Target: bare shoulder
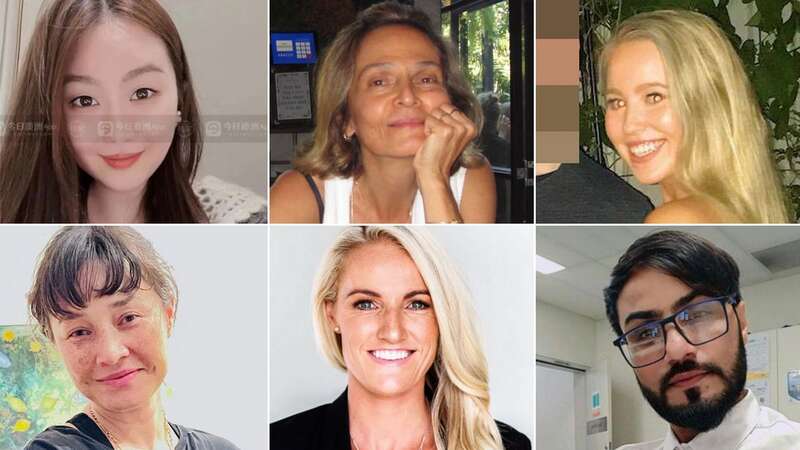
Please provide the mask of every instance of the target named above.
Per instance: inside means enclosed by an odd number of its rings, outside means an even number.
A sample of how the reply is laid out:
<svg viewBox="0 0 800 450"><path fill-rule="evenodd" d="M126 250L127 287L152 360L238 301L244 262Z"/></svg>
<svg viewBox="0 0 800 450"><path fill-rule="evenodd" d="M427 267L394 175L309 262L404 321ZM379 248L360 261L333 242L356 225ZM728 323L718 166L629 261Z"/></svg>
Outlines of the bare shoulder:
<svg viewBox="0 0 800 450"><path fill-rule="evenodd" d="M461 215L465 223L494 223L496 219L496 189L494 177L490 163L485 157L481 156L481 162L471 167L466 169L463 192L460 207Z"/></svg>
<svg viewBox="0 0 800 450"><path fill-rule="evenodd" d="M295 170L289 170L278 177L270 190L270 223L319 223L321 219L318 210L317 200L308 182L303 174ZM317 177L312 178L324 199L324 183Z"/></svg>
<svg viewBox="0 0 800 450"><path fill-rule="evenodd" d="M697 196L694 196L672 201L660 205L648 214L645 219L645 223L675 224L694 223L722 223L737 222L735 215L727 210L724 206L717 203L709 199Z"/></svg>

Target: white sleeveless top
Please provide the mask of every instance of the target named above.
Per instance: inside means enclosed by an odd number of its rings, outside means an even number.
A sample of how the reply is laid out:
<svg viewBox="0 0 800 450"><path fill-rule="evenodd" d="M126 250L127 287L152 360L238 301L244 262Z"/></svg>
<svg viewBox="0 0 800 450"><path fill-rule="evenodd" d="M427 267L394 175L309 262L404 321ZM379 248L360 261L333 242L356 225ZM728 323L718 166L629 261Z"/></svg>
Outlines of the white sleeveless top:
<svg viewBox="0 0 800 450"><path fill-rule="evenodd" d="M331 178L324 181L324 216L321 223L345 225L350 224L351 204L353 181L352 177L348 178ZM457 172L450 177L450 187L456 202L460 206L466 172L466 168L460 167ZM411 224L426 224L422 194L418 189L412 207Z"/></svg>

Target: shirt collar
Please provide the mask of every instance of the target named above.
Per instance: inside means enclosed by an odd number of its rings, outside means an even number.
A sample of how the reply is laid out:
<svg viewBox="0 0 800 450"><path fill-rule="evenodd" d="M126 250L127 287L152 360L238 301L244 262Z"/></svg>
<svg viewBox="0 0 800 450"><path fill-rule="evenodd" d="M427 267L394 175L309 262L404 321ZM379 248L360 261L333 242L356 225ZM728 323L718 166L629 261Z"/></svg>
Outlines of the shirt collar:
<svg viewBox="0 0 800 450"><path fill-rule="evenodd" d="M725 416L722 422L718 427L699 434L688 443L680 444L670 427L662 446L663 450L679 449L684 450L694 450L729 449L738 448L741 443L752 431L756 425L760 411L760 406L755 396L748 390L744 398L731 408Z"/></svg>

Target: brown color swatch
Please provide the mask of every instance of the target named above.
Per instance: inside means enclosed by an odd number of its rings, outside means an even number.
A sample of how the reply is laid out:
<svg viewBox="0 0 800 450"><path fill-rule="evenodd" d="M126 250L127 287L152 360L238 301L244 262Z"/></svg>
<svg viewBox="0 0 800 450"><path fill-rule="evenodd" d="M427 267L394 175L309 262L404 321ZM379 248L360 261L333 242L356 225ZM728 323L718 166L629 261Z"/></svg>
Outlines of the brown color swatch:
<svg viewBox="0 0 800 450"><path fill-rule="evenodd" d="M536 38L570 38L577 39L579 34L579 25L578 0L538 0L536 8Z"/></svg>
<svg viewBox="0 0 800 450"><path fill-rule="evenodd" d="M536 133L535 156L536 163L578 163L579 159L579 131L565 132L543 132L539 131Z"/></svg>
<svg viewBox="0 0 800 450"><path fill-rule="evenodd" d="M579 82L579 39L536 39L536 84L540 86L546 85L553 86L577 86Z"/></svg>

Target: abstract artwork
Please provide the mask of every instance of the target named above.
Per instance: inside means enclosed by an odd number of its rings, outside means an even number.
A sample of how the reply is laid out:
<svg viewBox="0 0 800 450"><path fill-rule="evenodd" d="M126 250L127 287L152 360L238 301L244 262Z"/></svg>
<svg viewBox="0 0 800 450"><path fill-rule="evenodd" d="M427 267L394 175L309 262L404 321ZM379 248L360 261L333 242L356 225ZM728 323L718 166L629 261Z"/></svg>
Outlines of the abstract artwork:
<svg viewBox="0 0 800 450"><path fill-rule="evenodd" d="M34 436L51 425L61 424L81 410L86 401L75 388L60 358L50 342L40 334L35 332L33 326L0 326L0 449L20 449Z"/></svg>

